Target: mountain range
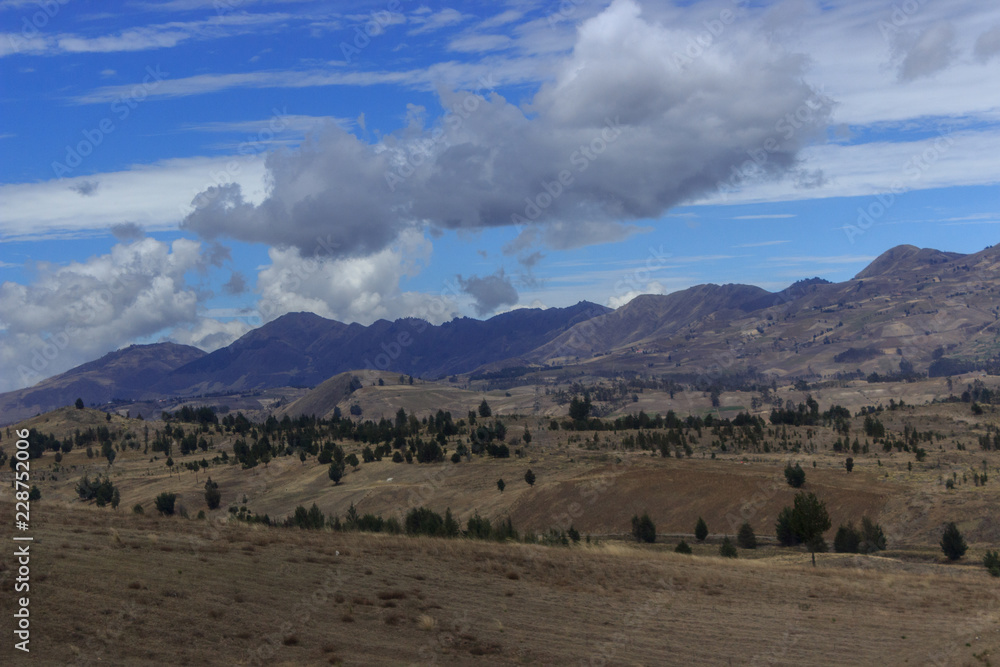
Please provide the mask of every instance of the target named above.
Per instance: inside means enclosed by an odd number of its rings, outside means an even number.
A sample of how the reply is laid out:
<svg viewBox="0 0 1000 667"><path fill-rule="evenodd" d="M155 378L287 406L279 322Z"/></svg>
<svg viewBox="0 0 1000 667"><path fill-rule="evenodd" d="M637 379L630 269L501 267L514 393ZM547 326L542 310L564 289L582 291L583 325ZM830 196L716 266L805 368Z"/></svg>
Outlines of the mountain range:
<svg viewBox="0 0 1000 667"><path fill-rule="evenodd" d="M130 346L24 389L0 395L1 420L7 423L82 399L89 404L103 404L113 399L138 400L199 395L245 393L283 386L314 387L341 372L371 368L429 379L515 367L573 367L578 374L650 373L710 379L749 369L768 375L816 380L839 374L901 374L967 367L975 362L995 358L1000 350L1000 248L991 247L969 255L903 245L887 250L851 280L835 283L817 278L800 281L775 294L751 285L699 285L666 295L642 295L615 310L584 301L566 308L518 309L483 320L461 318L436 326L419 319L379 320L367 326L341 323L309 313L289 313L251 331L228 346L210 353L175 343Z"/></svg>

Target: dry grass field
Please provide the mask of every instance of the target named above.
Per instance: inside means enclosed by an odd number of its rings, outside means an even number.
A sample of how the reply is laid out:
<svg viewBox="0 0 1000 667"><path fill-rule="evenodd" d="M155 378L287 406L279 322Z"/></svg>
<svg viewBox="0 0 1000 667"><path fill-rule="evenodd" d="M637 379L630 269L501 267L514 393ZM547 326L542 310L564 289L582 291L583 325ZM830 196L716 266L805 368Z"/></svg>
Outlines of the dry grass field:
<svg viewBox="0 0 1000 667"><path fill-rule="evenodd" d="M281 456L247 471L236 465L214 464L196 473L181 466L231 450L235 436L210 430L213 448L176 458L171 471L160 454L124 447L112 465L76 447L56 464L52 451L32 461L32 478L43 498L32 503L31 655L15 654L9 641L0 650L0 664L275 664L279 665L508 664L654 665L659 664L1000 665L1000 584L980 564L985 551L1000 547L1000 452L979 450L976 439L998 421L995 412L974 416L966 403L934 404L883 412L880 419L893 434L909 427L937 432L922 463L906 452L855 454L855 471L847 473L830 428L787 427L788 439L810 444L803 451L735 452L714 446L710 431L692 439L693 453L683 458L621 448L622 433L549 431L549 418L525 408L534 389L486 394L525 456L427 464L374 461L349 470L336 486L313 457ZM474 513L493 519L510 518L522 535L575 528L588 539L569 547L266 527L233 520L227 509L238 504L278 520L314 503L327 515L344 516L352 502L360 512L401 518L411 507L450 508L463 526ZM796 495L782 475L788 461L799 461L808 475L804 488L825 501L832 521L828 543L841 523L870 516L884 527L890 548L876 556L819 553L814 569L805 550L774 546L776 516ZM67 407L23 423L64 439L78 429L103 426L139 442L164 424ZM484 394L449 388L367 387L354 394L389 415L419 394L418 415L431 413L435 401L453 401L457 417ZM122 494L118 510L78 501L74 486L83 475L108 475ZM733 560L718 558L718 544L747 520L762 544ZM949 564L937 544L944 522L956 521L970 546L964 559ZM14 605L12 548L0 553L0 614L10 620ZM657 543L641 546L627 540L632 514L648 512L657 526ZM157 517L152 500L163 491L175 492L185 516ZM222 507L209 511L202 493L209 474L222 491ZM0 495L0 525L12 526L13 505L8 485ZM698 516L707 520L710 536L700 544L691 535ZM646 392L638 403L653 414L665 395ZM825 394L822 406L858 395L845 390ZM682 537L693 545L692 557L672 552ZM985 468L991 477L986 485L973 485L972 474ZM748 395L722 395L729 406L749 402ZM517 441L527 428L533 436L529 447ZM360 454L360 443L342 442L346 451ZM532 487L523 478L529 467L537 477ZM857 417L850 431L865 440ZM935 388L906 388L912 397ZM12 450L6 431L0 446Z"/></svg>
<svg viewBox="0 0 1000 667"><path fill-rule="evenodd" d="M822 554L815 569L803 557L729 560L706 555L688 556L620 544L568 548L308 531L137 516L40 505L36 509L32 566L32 653L15 659L9 641L2 646L3 664L233 665L581 664L586 665L730 664L773 665L986 665L1000 657L1000 590L981 567L894 562L890 559ZM6 549L0 563L4 570L3 615L9 619L11 558ZM5 502L3 522L11 517Z"/></svg>

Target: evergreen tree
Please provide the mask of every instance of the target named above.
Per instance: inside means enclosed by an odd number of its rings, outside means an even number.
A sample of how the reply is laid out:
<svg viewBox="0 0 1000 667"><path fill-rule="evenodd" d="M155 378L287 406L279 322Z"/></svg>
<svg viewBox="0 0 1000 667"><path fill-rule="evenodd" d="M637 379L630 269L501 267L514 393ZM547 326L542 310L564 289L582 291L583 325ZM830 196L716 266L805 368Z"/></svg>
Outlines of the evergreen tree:
<svg viewBox="0 0 1000 667"><path fill-rule="evenodd" d="M535 482L536 477L534 473L529 469L525 474L524 478L527 483L532 487Z"/></svg>
<svg viewBox="0 0 1000 667"><path fill-rule="evenodd" d="M218 488L218 483L213 481L210 476L204 485L205 491L204 495L207 505L210 510L216 509L220 506L221 500L221 493Z"/></svg>
<svg viewBox="0 0 1000 667"><path fill-rule="evenodd" d="M785 468L784 473L787 483L794 488L799 488L805 483L805 472L797 462L793 468L790 463Z"/></svg>
<svg viewBox="0 0 1000 667"><path fill-rule="evenodd" d="M737 535L737 543L741 548L748 549L756 549L757 545L755 534L749 522L744 522L740 528Z"/></svg>
<svg viewBox="0 0 1000 667"><path fill-rule="evenodd" d="M643 516L634 515L631 520L633 537L639 542L651 543L655 542L656 534L655 526L648 514L644 512Z"/></svg>
<svg viewBox="0 0 1000 667"><path fill-rule="evenodd" d="M682 539L678 544L675 549L675 553L686 554L691 554L692 550L690 546Z"/></svg>
<svg viewBox="0 0 1000 667"><path fill-rule="evenodd" d="M707 537L709 532L707 525L703 518L699 517L694 532L696 539L700 542L704 541Z"/></svg>
<svg viewBox="0 0 1000 667"><path fill-rule="evenodd" d="M859 546L859 550L864 553L872 553L887 549L887 542L881 526L874 522L866 516L862 516L861 538L861 542Z"/></svg>
<svg viewBox="0 0 1000 667"><path fill-rule="evenodd" d="M949 560L954 561L958 560L963 557L968 548L964 538L954 522L949 522L946 526L941 539L940 543L942 550Z"/></svg>
<svg viewBox="0 0 1000 667"><path fill-rule="evenodd" d="M333 481L335 485L339 485L344 473L344 462L334 462L329 465L328 474L329 478Z"/></svg>
<svg viewBox="0 0 1000 667"><path fill-rule="evenodd" d="M82 398L77 398L75 402L75 408L78 410L83 410L85 406L83 401Z"/></svg>
<svg viewBox="0 0 1000 667"><path fill-rule="evenodd" d="M485 418L492 416L492 412L490 407L485 398L481 403L478 408L479 416Z"/></svg>
<svg viewBox="0 0 1000 667"><path fill-rule="evenodd" d="M176 494L167 492L163 492L156 497L154 501L154 505L159 513L166 516L173 515L175 508Z"/></svg>
<svg viewBox="0 0 1000 667"><path fill-rule="evenodd" d="M725 536L723 541L719 548L719 553L721 557L730 558L738 558L738 553L737 549L728 536Z"/></svg>
<svg viewBox="0 0 1000 667"><path fill-rule="evenodd" d="M497 480L497 488L502 494L505 488L505 484L504 480L501 478Z"/></svg>

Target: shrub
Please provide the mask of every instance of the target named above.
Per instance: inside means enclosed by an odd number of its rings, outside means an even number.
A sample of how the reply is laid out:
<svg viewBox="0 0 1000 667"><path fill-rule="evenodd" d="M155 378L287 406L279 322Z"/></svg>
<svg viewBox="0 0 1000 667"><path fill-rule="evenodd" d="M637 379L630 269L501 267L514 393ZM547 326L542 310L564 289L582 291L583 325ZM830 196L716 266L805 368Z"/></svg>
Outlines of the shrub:
<svg viewBox="0 0 1000 667"><path fill-rule="evenodd" d="M505 488L505 484L504 480L501 478L497 480L497 488L502 494Z"/></svg>
<svg viewBox="0 0 1000 667"><path fill-rule="evenodd" d="M678 553L691 555L692 551L691 547L683 539L676 545L675 552Z"/></svg>
<svg viewBox="0 0 1000 667"><path fill-rule="evenodd" d="M534 473L529 469L525 474L524 478L527 483L532 487L535 482L536 478Z"/></svg>
<svg viewBox="0 0 1000 667"><path fill-rule="evenodd" d="M967 545L962 535L954 522L949 522L946 526L941 539L940 543L942 550L949 560L956 561L963 557L967 550Z"/></svg>
<svg viewBox="0 0 1000 667"><path fill-rule="evenodd" d="M854 461L853 457L848 457L845 461L845 467L847 472L850 473L852 472L854 465Z"/></svg>
<svg viewBox="0 0 1000 667"><path fill-rule="evenodd" d="M411 509L405 518L405 530L408 535L441 535L444 531L444 519L438 514L429 509L422 507Z"/></svg>
<svg viewBox="0 0 1000 667"><path fill-rule="evenodd" d="M77 410L81 410L85 408L84 402L81 398L77 398L75 402L75 407Z"/></svg>
<svg viewBox="0 0 1000 667"><path fill-rule="evenodd" d="M41 496L40 490L33 484L29 492L29 501L35 501L40 500Z"/></svg>
<svg viewBox="0 0 1000 667"><path fill-rule="evenodd" d="M643 516L634 515L631 521L632 527L632 536L639 542L654 543L656 538L656 531L655 526L648 514L644 512Z"/></svg>
<svg viewBox="0 0 1000 667"><path fill-rule="evenodd" d="M737 543L741 548L748 549L756 549L757 545L755 534L749 522L744 522L740 528L737 535Z"/></svg>
<svg viewBox="0 0 1000 667"><path fill-rule="evenodd" d="M987 550L983 560L983 564L991 575L995 577L1000 577L1000 552L996 551L991 552Z"/></svg>
<svg viewBox="0 0 1000 667"><path fill-rule="evenodd" d="M137 504L133 506L133 513L136 514L140 514L138 515L144 514L144 510L141 504L137 502Z"/></svg>
<svg viewBox="0 0 1000 667"><path fill-rule="evenodd" d="M799 488L805 483L805 472L797 462L793 468L790 463L785 468L784 473L787 483L794 488Z"/></svg>
<svg viewBox="0 0 1000 667"><path fill-rule="evenodd" d="M738 552L736 546L731 541L728 536L725 536L723 541L719 548L719 553L721 557L730 558L738 558Z"/></svg>
<svg viewBox="0 0 1000 667"><path fill-rule="evenodd" d="M704 541L708 535L708 530L707 525L703 518L699 517L694 532L695 536L698 541Z"/></svg>
<svg viewBox="0 0 1000 667"><path fill-rule="evenodd" d="M174 515L176 497L175 493L164 492L155 497L154 504L158 512L162 515Z"/></svg>

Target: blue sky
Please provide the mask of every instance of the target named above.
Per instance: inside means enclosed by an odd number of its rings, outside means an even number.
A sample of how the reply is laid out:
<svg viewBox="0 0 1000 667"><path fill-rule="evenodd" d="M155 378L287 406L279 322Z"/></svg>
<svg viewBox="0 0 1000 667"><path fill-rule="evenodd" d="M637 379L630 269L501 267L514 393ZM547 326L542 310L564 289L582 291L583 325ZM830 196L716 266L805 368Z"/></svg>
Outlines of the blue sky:
<svg viewBox="0 0 1000 667"><path fill-rule="evenodd" d="M22 387L133 342L175 341L212 350L283 313L306 309L345 322L420 315L436 323L458 316L484 317L516 307L567 306L583 299L618 307L639 293L666 293L704 282L742 282L776 290L802 278L848 279L887 248L903 243L969 253L996 242L1000 217L1000 8L977 2L643 2L639 0L465 3L202 0L111 2L0 0L0 150L0 391Z"/></svg>

